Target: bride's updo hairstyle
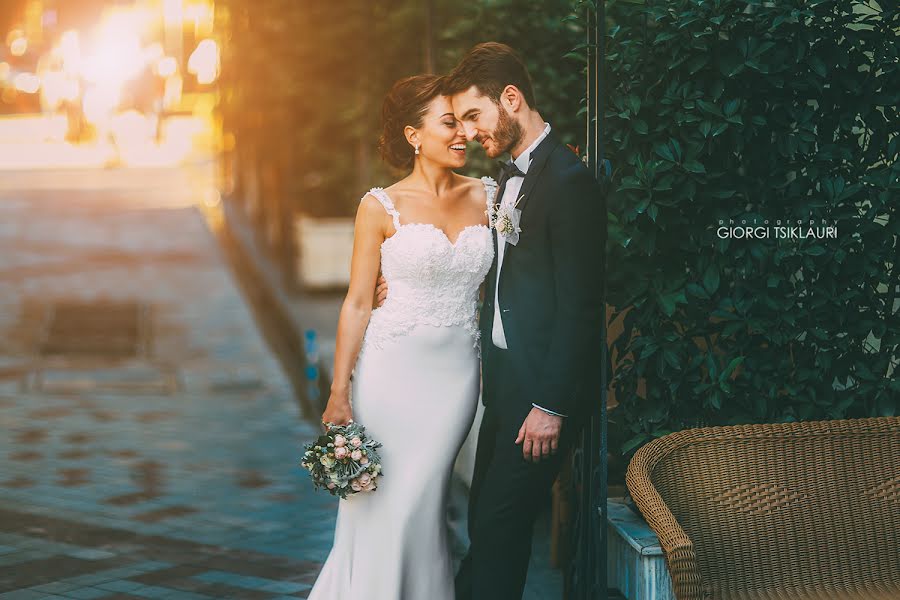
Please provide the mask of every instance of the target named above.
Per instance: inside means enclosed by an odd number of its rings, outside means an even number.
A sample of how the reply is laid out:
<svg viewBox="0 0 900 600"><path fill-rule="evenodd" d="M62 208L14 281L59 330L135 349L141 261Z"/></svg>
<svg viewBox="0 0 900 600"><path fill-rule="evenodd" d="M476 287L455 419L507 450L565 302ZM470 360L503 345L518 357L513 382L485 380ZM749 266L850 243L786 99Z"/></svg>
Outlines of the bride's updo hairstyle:
<svg viewBox="0 0 900 600"><path fill-rule="evenodd" d="M414 147L407 141L404 131L406 126L421 127L430 102L442 92L442 77L430 74L425 74L404 78L395 83L385 98L382 109L383 130L379 142L379 149L384 160L396 169L409 169L413 166L415 159Z"/></svg>

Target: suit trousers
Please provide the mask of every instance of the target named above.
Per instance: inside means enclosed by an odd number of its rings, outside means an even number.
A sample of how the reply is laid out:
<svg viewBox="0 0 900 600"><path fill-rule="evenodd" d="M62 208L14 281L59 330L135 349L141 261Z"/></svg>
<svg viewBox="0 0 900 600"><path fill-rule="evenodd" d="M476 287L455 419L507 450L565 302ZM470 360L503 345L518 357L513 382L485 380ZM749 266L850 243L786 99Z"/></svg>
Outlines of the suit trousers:
<svg viewBox="0 0 900 600"><path fill-rule="evenodd" d="M523 444L514 444L519 430L532 408L516 377L511 351L496 348L489 339L484 342L484 352L490 352L490 372L482 375L491 378L492 397L486 397L484 415L478 438L472 486L470 491L468 524L470 547L460 566L455 583L457 600L521 600L531 553L534 523L541 510L549 503L552 486L574 437L574 427L564 419L557 453L536 462L526 461L523 456Z"/></svg>

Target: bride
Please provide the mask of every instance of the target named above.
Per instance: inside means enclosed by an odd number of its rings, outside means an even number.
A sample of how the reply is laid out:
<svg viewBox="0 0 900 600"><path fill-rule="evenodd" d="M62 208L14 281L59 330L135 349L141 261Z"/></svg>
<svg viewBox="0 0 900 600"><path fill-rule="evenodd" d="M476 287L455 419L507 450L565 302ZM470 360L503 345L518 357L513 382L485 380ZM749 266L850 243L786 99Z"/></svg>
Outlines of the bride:
<svg viewBox="0 0 900 600"><path fill-rule="evenodd" d="M334 545L308 600L350 600L364 597L382 600L451 600L454 595L452 562L448 546L445 516L449 482L454 461L474 419L480 386L479 344L476 311L479 290L495 256L485 208L494 202L497 185L491 178L473 179L453 172L465 165L465 134L441 88L441 77L421 75L397 81L383 103L380 147L386 162L412 172L386 189L373 188L362 199L357 213L349 290L339 317L332 391L321 421L340 425L357 419L379 443L384 473L375 492L354 495L339 502ZM379 271L390 286L390 295L381 307L371 308Z"/></svg>

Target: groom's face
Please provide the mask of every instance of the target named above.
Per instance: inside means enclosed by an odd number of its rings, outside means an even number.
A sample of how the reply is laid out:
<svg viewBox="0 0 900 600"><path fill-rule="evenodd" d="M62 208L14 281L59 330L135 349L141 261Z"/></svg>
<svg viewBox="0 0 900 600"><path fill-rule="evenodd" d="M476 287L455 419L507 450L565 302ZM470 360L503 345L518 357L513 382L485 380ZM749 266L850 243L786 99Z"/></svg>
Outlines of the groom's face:
<svg viewBox="0 0 900 600"><path fill-rule="evenodd" d="M455 116L462 123L468 141L476 141L483 146L488 157L496 158L509 151L517 144L522 134L522 127L516 118L508 114L506 110L488 97L481 94L477 87L473 86L466 91L453 95L451 99Z"/></svg>

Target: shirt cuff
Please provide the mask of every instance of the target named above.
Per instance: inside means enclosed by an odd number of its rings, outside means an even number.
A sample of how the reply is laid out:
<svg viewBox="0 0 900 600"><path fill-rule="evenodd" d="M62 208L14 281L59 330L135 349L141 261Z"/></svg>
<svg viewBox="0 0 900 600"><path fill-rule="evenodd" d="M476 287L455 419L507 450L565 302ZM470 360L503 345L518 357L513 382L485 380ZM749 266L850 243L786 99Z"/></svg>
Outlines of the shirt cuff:
<svg viewBox="0 0 900 600"><path fill-rule="evenodd" d="M532 406L542 411L555 416L563 417L567 417L568 416L545 408L533 403Z"/></svg>

